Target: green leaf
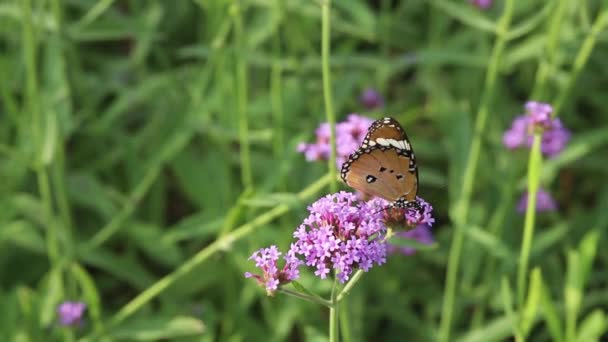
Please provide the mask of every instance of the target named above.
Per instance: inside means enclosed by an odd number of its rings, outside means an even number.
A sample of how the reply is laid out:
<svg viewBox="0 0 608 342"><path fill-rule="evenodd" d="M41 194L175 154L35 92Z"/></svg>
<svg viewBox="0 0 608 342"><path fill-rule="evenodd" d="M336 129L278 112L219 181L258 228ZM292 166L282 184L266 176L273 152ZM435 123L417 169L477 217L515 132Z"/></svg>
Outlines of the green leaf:
<svg viewBox="0 0 608 342"><path fill-rule="evenodd" d="M553 340L553 341L560 342L564 340L563 335L563 330L562 323L559 316L552 299L551 298L551 294L548 288L543 284L543 290L541 293L541 304L542 302L541 310L545 320L549 332Z"/></svg>
<svg viewBox="0 0 608 342"><path fill-rule="evenodd" d="M532 270L530 278L530 283L528 291L528 295L524 309L520 318L520 330L525 338L527 336L536 320L537 312L543 289L543 283L540 269L537 267Z"/></svg>
<svg viewBox="0 0 608 342"><path fill-rule="evenodd" d="M118 340L145 341L157 341L163 339L173 339L181 337L201 335L204 331L205 327L202 321L192 317L182 316L171 318L157 318L135 321L124 325L110 332L110 338Z"/></svg>
<svg viewBox="0 0 608 342"><path fill-rule="evenodd" d="M96 331L101 329L101 308L99 294L94 280L83 267L76 263L74 263L71 268L72 274L78 283L82 293L82 299L86 304L88 313L91 318Z"/></svg>
<svg viewBox="0 0 608 342"><path fill-rule="evenodd" d="M513 260L514 257L507 246L499 239L494 235L483 230L478 227L473 226L463 229L468 238L482 247L489 253L501 259L506 260Z"/></svg>
<svg viewBox="0 0 608 342"><path fill-rule="evenodd" d="M468 332L462 337L455 340L458 342L477 342L500 341L509 340L507 339L513 335L513 327L516 323L515 316L503 316L488 322L482 327Z"/></svg>
<svg viewBox="0 0 608 342"><path fill-rule="evenodd" d="M595 257L599 240L599 232L596 230L592 230L585 235L579 245L579 253L580 257L579 272L580 277L581 287L584 288L590 272L592 267L593 261Z"/></svg>
<svg viewBox="0 0 608 342"><path fill-rule="evenodd" d="M564 291L566 322L566 340L569 341L574 340L575 336L577 318L582 298L582 281L579 267L580 263L580 255L575 251L569 251L567 259L567 265L566 281Z"/></svg>
<svg viewBox="0 0 608 342"><path fill-rule="evenodd" d="M514 335L519 335L517 323L515 319L515 315L513 307L513 293L511 288L507 277L503 275L501 283L501 293L503 304L503 309L506 314L507 318L509 318Z"/></svg>
<svg viewBox="0 0 608 342"><path fill-rule="evenodd" d="M56 309L59 303L63 300L63 286L62 273L60 268L52 268L48 274L44 292L44 296L41 304L39 320L41 326L46 327L50 325L54 320L56 316Z"/></svg>
<svg viewBox="0 0 608 342"><path fill-rule="evenodd" d="M182 253L178 246L172 242L163 238L163 233L161 228L155 225L131 222L129 225L130 227L127 232L132 241L147 255L159 263L166 266L173 267L179 264L183 257Z"/></svg>
<svg viewBox="0 0 608 342"><path fill-rule="evenodd" d="M596 309L585 317L581 323L579 328L578 333L576 341L579 342L599 341L604 333L608 330L608 320L604 312L600 309Z"/></svg>
<svg viewBox="0 0 608 342"><path fill-rule="evenodd" d="M431 4L448 15L467 25L480 30L493 33L497 31L496 24L483 16L479 10L465 2L459 3L449 1L435 0L430 0Z"/></svg>

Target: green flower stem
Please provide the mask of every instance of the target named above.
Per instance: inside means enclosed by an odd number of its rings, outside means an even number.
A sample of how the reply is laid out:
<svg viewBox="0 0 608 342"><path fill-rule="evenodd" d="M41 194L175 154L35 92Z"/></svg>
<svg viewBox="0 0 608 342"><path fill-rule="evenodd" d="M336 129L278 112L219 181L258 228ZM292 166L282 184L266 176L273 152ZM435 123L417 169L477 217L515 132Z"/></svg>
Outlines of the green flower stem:
<svg viewBox="0 0 608 342"><path fill-rule="evenodd" d="M536 75L534 88L532 92L532 99L539 100L543 98L547 79L554 68L556 53L559 44L560 32L566 11L566 5L570 2L567 0L559 0L557 6L552 14L552 17L547 34L547 38L545 48L545 52L540 56L539 67Z"/></svg>
<svg viewBox="0 0 608 342"><path fill-rule="evenodd" d="M527 271L534 230L536 207L537 192L541 173L542 162L541 145L542 134L539 132L535 132L529 158L528 173L528 196L526 212L524 224L523 238L518 270L518 302L520 309L524 307L524 303L526 288L526 281Z"/></svg>
<svg viewBox="0 0 608 342"><path fill-rule="evenodd" d="M282 158L285 144L284 139L284 113L282 101L282 66L280 62L281 58L281 42L282 20L279 19L273 41L274 61L272 62L270 80L270 94L274 125L273 130L273 149L274 155L277 160L281 160ZM283 0L277 0L275 3L275 9L278 18L282 18L284 10L283 9ZM281 184L281 191L285 191L286 187L285 184Z"/></svg>
<svg viewBox="0 0 608 342"><path fill-rule="evenodd" d="M331 178L330 189L332 193L337 191L338 187L337 180L336 157L336 130L335 126L336 122L333 110L330 68L330 18L331 0L321 0L322 14L322 65L323 91L325 106L326 118L330 127L330 142L331 150L330 157L328 161L329 174Z"/></svg>
<svg viewBox="0 0 608 342"><path fill-rule="evenodd" d="M594 47L598 36L604 29L608 22L608 10L604 10L596 19L589 33L586 37L575 59L572 72L570 74L565 86L561 89L554 106L552 116L556 117L561 110L570 93L570 91L574 85L581 71L585 66Z"/></svg>
<svg viewBox="0 0 608 342"><path fill-rule="evenodd" d="M183 264L173 272L165 276L142 292L119 310L110 320L110 327L117 325L129 317L179 279L193 271L198 266L218 251L222 250L251 233L256 229L264 225L289 211L291 209L289 205L285 204L281 204L236 229L230 233L216 240ZM303 201L310 197L319 191L329 183L331 179L328 174L326 175L297 194L297 198ZM99 336L92 336L93 340Z"/></svg>
<svg viewBox="0 0 608 342"><path fill-rule="evenodd" d="M329 342L339 342L339 322L338 318L339 314L337 296L338 288L337 290L338 284L338 278L336 274L334 274L334 282L332 287L331 298L331 303L329 319Z"/></svg>
<svg viewBox="0 0 608 342"><path fill-rule="evenodd" d="M280 288L276 291L284 294L302 299L325 306L329 308L332 308L333 304L329 301L318 296L308 294L283 288Z"/></svg>
<svg viewBox="0 0 608 342"><path fill-rule="evenodd" d="M354 274L350 280L344 287L336 297L336 301L338 302L342 301L345 297L345 296L349 294L350 291L354 286L360 279L364 272L363 270L359 269Z"/></svg>
<svg viewBox="0 0 608 342"><path fill-rule="evenodd" d="M237 111L239 118L239 138L241 166L241 176L243 185L246 189L253 187L253 180L251 164L247 112L247 88L248 84L247 67L245 45L243 39L243 23L242 16L243 6L242 2L238 0L234 0L233 10L232 12L234 23L234 32L236 57L236 93Z"/></svg>
<svg viewBox="0 0 608 342"><path fill-rule="evenodd" d="M454 300L456 289L457 277L463 241L464 230L468 214L480 153L483 134L488 116L489 108L494 97L496 81L503 53L506 43L514 5L514 0L506 0L504 10L497 27L497 38L494 45L486 76L484 91L477 115L474 134L469 153L460 197L454 208L455 230L449 254L441 320L438 337L440 341L449 341L454 305Z"/></svg>
<svg viewBox="0 0 608 342"><path fill-rule="evenodd" d="M34 168L37 178L38 187L43 208L43 215L48 226L46 230L46 244L48 257L53 268L60 266L60 249L58 237L58 226L53 213L53 205L48 170L42 159L42 152L44 141L44 133L42 127L39 90L38 87L36 46L36 42L31 4L30 0L22 0L23 22L22 38L26 69L26 110L31 114L31 125L23 126L23 129L30 128L36 151L34 162Z"/></svg>

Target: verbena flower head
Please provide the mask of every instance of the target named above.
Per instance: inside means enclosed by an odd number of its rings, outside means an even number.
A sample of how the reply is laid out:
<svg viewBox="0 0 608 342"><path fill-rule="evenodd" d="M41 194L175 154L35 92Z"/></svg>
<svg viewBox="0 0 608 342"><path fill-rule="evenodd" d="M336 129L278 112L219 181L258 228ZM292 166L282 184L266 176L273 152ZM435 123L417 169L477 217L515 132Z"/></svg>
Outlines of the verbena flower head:
<svg viewBox="0 0 608 342"><path fill-rule="evenodd" d="M349 155L359 147L373 121L372 119L356 114L350 114L345 121L336 124L337 168L340 168ZM331 149L330 144L330 127L328 123L323 123L317 128L316 132L317 142L313 144L302 143L298 145L298 152L304 153L307 161L324 160L329 159Z"/></svg>
<svg viewBox="0 0 608 342"><path fill-rule="evenodd" d="M557 208L557 203L553 198L550 193L541 188L539 188L537 192L536 199L536 211L538 212L555 211ZM522 195L518 203L517 208L518 212L525 213L528 203L528 193L526 190Z"/></svg>
<svg viewBox="0 0 608 342"><path fill-rule="evenodd" d="M386 229L382 221L382 215L373 200L369 202L359 202L354 194L342 191L337 193L328 195L318 200L308 207L310 214L293 234L297 240L289 251L304 258L306 265L316 268L315 274L324 280L331 270L335 270L341 283L346 282L354 270L359 269L367 271L375 264L380 265L386 262L386 244L383 240Z"/></svg>
<svg viewBox="0 0 608 342"><path fill-rule="evenodd" d="M430 227L426 225L421 224L410 230L406 231L400 231L394 234L398 237L415 240L420 243L425 244L434 244L434 239ZM416 253L416 249L412 247L400 246L396 246L389 243L389 253L400 253L406 255L412 255Z"/></svg>
<svg viewBox="0 0 608 342"><path fill-rule="evenodd" d="M258 275L248 272L244 273L246 278L255 278L261 286L265 287L268 295L273 295L279 286L290 282L299 278L299 266L303 263L294 254L291 250L284 256L285 264L283 269L279 270L277 266L277 262L281 253L276 246L273 245L267 248L263 248L253 253L249 259L255 261L257 267L261 269L263 273L262 275Z"/></svg>
<svg viewBox="0 0 608 342"><path fill-rule="evenodd" d="M384 101L382 97L379 92L371 88L366 88L362 93L360 97L360 101L363 106L368 109L374 109L379 108L384 106Z"/></svg>
<svg viewBox="0 0 608 342"><path fill-rule="evenodd" d="M570 132L565 128L560 120L551 118L552 108L549 104L531 101L525 104L527 113L515 118L510 129L505 132L503 136L503 142L506 147L510 149L514 149L525 146L530 147L532 144L534 131L539 129L542 133L541 152L547 156L552 157L558 154L563 150L570 139Z"/></svg>
<svg viewBox="0 0 608 342"><path fill-rule="evenodd" d="M476 6L481 9L487 9L492 6L493 0L470 0L471 4L472 4Z"/></svg>
<svg viewBox="0 0 608 342"><path fill-rule="evenodd" d="M73 326L78 324L81 322L87 307L85 303L79 302L67 301L60 304L57 308L57 312L59 319L60 324L66 326Z"/></svg>
<svg viewBox="0 0 608 342"><path fill-rule="evenodd" d="M416 197L416 200L420 209L408 208L392 208L383 210L384 221L387 226L395 229L408 230L419 225L426 225L430 227L436 222L433 216L432 217L433 207L429 203L420 197ZM382 199L378 199L379 207L381 208L385 208L390 205L390 202Z"/></svg>

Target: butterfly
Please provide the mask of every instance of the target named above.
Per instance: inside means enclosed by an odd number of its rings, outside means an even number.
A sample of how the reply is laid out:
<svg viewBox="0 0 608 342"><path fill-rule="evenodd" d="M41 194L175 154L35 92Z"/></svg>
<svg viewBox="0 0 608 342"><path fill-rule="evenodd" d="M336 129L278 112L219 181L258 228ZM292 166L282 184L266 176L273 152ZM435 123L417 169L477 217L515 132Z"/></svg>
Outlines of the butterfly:
<svg viewBox="0 0 608 342"><path fill-rule="evenodd" d="M360 147L354 152L349 157L343 164L341 170L341 177L344 182L351 187L366 194L382 198L391 202L390 207L403 208L420 208L416 198L418 187L418 171L414 152L408 137L398 121L389 117L375 121L370 127Z"/></svg>

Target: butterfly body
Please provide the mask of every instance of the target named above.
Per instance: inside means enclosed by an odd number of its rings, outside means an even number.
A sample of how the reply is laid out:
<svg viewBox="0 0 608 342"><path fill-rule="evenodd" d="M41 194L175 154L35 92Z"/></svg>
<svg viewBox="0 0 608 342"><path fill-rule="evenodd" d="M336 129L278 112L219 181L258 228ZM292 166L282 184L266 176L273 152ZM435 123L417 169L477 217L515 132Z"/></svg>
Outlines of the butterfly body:
<svg viewBox="0 0 608 342"><path fill-rule="evenodd" d="M387 117L376 121L371 125L361 145L348 159L342 166L341 177L347 185L366 194L383 198L391 202L393 207L402 208L417 207L416 197L418 188L418 172L414 152L410 142L405 132L401 126L395 119Z"/></svg>

